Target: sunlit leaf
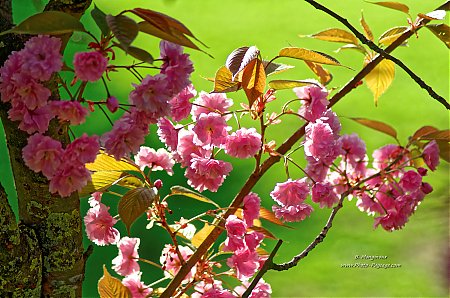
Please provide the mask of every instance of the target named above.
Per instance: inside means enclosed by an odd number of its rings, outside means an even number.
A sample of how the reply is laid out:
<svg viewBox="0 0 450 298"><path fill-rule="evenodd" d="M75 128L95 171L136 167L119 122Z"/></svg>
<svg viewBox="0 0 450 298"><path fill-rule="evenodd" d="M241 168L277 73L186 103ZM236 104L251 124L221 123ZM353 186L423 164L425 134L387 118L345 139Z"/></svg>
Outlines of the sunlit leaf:
<svg viewBox="0 0 450 298"><path fill-rule="evenodd" d="M97 25L101 31L104 36L108 36L110 32L110 29L107 23L106 18L106 14L102 11L94 4L94 8L91 12L91 15Z"/></svg>
<svg viewBox="0 0 450 298"><path fill-rule="evenodd" d="M187 197L200 201L211 204L217 207L218 208L220 208L220 206L212 200L201 194L181 186L176 185L178 186L173 186L169 189L171 190L170 196L178 195Z"/></svg>
<svg viewBox="0 0 450 298"><path fill-rule="evenodd" d="M389 29L383 33L380 37L378 41L378 43L384 45L384 46L388 46L391 44L398 38L406 31L408 30L408 27L404 26L400 26L398 27L394 27Z"/></svg>
<svg viewBox="0 0 450 298"><path fill-rule="evenodd" d="M198 248L204 241L211 232L215 227L214 225L210 225L207 223L205 223L204 227L195 234L191 241L191 242L193 246Z"/></svg>
<svg viewBox="0 0 450 298"><path fill-rule="evenodd" d="M348 43L357 45L359 42L355 35L352 33L342 29L335 28L331 28L311 35L307 35L307 37L309 37L317 39L326 41L335 42Z"/></svg>
<svg viewBox="0 0 450 298"><path fill-rule="evenodd" d="M36 14L29 17L16 26L6 31L1 32L0 35L11 33L22 34L41 34L58 35L68 33L75 31L80 31L84 32L86 31L82 23L76 18L69 14L63 12L57 11L46 11L41 13Z"/></svg>
<svg viewBox="0 0 450 298"><path fill-rule="evenodd" d="M316 84L314 80L273 80L268 83L269 87L276 90L291 89L297 87L301 87L313 84Z"/></svg>
<svg viewBox="0 0 450 298"><path fill-rule="evenodd" d="M256 252L257 252L259 256L267 257L271 254L264 249L260 247L259 246L256 250Z"/></svg>
<svg viewBox="0 0 450 298"><path fill-rule="evenodd" d="M249 229L263 234L265 238L275 239L279 239L278 238L265 228L256 226L253 226L249 228Z"/></svg>
<svg viewBox="0 0 450 298"><path fill-rule="evenodd" d="M104 264L103 269L104 273L98 282L98 291L101 298L131 298L132 296L128 288L118 279L110 275Z"/></svg>
<svg viewBox="0 0 450 298"><path fill-rule="evenodd" d="M377 105L379 97L386 91L391 84L394 78L395 74L395 64L390 60L384 59L368 74L366 75L365 80L367 86L372 92L374 97L374 101L375 105ZM370 61L369 57L366 57L366 63L369 63Z"/></svg>
<svg viewBox="0 0 450 298"><path fill-rule="evenodd" d="M326 69L324 68L319 64L312 62L308 61L304 61L307 65L314 73L319 78L320 82L322 85L326 85L331 81L333 77L331 73Z"/></svg>
<svg viewBox="0 0 450 298"><path fill-rule="evenodd" d="M104 191L110 187L115 184L120 184L121 179L131 176L125 172L115 171L98 171L91 174L91 180L87 184L79 193L80 196L84 196L94 193L92 192Z"/></svg>
<svg viewBox="0 0 450 298"><path fill-rule="evenodd" d="M419 13L418 16L425 19L430 20L441 20L445 19L446 13L446 11L444 10L437 10L430 12L426 14Z"/></svg>
<svg viewBox="0 0 450 298"><path fill-rule="evenodd" d="M434 132L438 131L438 129L434 127L430 126L423 126L415 132L411 138L413 140L419 140L421 137Z"/></svg>
<svg viewBox="0 0 450 298"><path fill-rule="evenodd" d="M238 73L242 71L245 67L259 55L259 51L255 45L250 47L241 47L233 51L227 58L225 65L230 71L232 74L233 81Z"/></svg>
<svg viewBox="0 0 450 298"><path fill-rule="evenodd" d="M363 13L361 13L361 17L360 22L362 27L363 27L365 37L371 41L375 40L374 39L373 34L369 26L365 20L364 17Z"/></svg>
<svg viewBox="0 0 450 298"><path fill-rule="evenodd" d="M237 80L233 81L232 77L232 73L230 71L226 66L222 66L216 73L215 75L214 82L214 88L213 92L220 93L224 93L236 91L240 89L241 85L241 83Z"/></svg>
<svg viewBox="0 0 450 298"><path fill-rule="evenodd" d="M265 88L266 82L266 76L263 64L261 60L257 58L255 58L246 65L242 73L242 87L245 92L249 102L249 106L252 106L253 102L263 94Z"/></svg>
<svg viewBox="0 0 450 298"><path fill-rule="evenodd" d="M407 5L397 2L367 2L374 4L399 11L401 11L407 14L409 13L409 8Z"/></svg>
<svg viewBox="0 0 450 298"><path fill-rule="evenodd" d="M137 47L131 46L125 47L121 46L121 47L126 53L135 58L141 61L151 64L153 64L154 60L151 54L149 53L145 50Z"/></svg>
<svg viewBox="0 0 450 298"><path fill-rule="evenodd" d="M115 184L119 185L126 188L131 189L135 188L142 187L145 185L142 180L137 177L132 175L128 175L128 176L123 177L116 182Z"/></svg>
<svg viewBox="0 0 450 298"><path fill-rule="evenodd" d="M450 130L441 130L439 131L431 132L425 135L421 136L421 139L424 140L438 140L450 142Z"/></svg>
<svg viewBox="0 0 450 298"><path fill-rule="evenodd" d="M287 227L282 221L277 218L273 212L263 207L261 207L259 212L259 216L260 218L268 221L277 225Z"/></svg>
<svg viewBox="0 0 450 298"><path fill-rule="evenodd" d="M294 66L272 62L271 61L269 65L269 61L265 60L263 60L263 64L265 69L266 75L267 76L274 74L280 73L290 69L294 68Z"/></svg>
<svg viewBox="0 0 450 298"><path fill-rule="evenodd" d="M395 129L389 125L383 122L362 118L350 118L358 123L370 128L388 135L393 137L393 138L397 139L397 133Z"/></svg>
<svg viewBox="0 0 450 298"><path fill-rule="evenodd" d="M436 36L443 42L444 42L447 47L450 48L450 28L448 25L444 24L430 24L425 26Z"/></svg>
<svg viewBox="0 0 450 298"><path fill-rule="evenodd" d="M287 47L280 50L278 56L282 57L286 57L309 61L316 63L323 64L339 66L342 66L339 61L332 57L326 54L302 48L292 47Z"/></svg>
<svg viewBox="0 0 450 298"><path fill-rule="evenodd" d="M134 171L141 172L138 166L134 162L127 158L123 158L118 161L112 156L107 154L104 150L100 150L94 162L86 164L86 168L91 171Z"/></svg>
<svg viewBox="0 0 450 298"><path fill-rule="evenodd" d="M129 235L131 226L136 219L140 216L150 207L156 196L155 190L148 188L142 187L140 188L136 188L129 191L120 199L118 206L118 212L122 221L125 225Z"/></svg>
<svg viewBox="0 0 450 298"><path fill-rule="evenodd" d="M367 54L367 53L366 49L362 46L360 45L348 44L343 46L342 46L338 48L335 52L338 53L343 50L356 50L365 55Z"/></svg>
<svg viewBox="0 0 450 298"><path fill-rule="evenodd" d="M132 19L124 15L116 15L118 16L107 15L106 20L109 27L114 34L114 35L119 41L123 47L127 48L134 40L139 32L139 28L137 23Z"/></svg>

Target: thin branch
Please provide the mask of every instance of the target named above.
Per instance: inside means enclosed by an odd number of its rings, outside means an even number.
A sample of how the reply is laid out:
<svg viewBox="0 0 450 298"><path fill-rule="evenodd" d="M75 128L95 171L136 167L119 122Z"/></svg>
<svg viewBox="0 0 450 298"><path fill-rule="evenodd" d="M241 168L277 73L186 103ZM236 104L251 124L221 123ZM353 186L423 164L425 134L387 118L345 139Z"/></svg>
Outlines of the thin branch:
<svg viewBox="0 0 450 298"><path fill-rule="evenodd" d="M310 4L317 9L323 11L337 20L349 29L361 42L365 44L371 49L381 55L382 57L390 60L396 64L406 72L419 86L427 91L431 97L432 97L448 109L450 109L450 104L441 96L434 91L431 86L427 84L417 75L400 60L392 56L386 51L377 46L376 44L369 40L360 32L353 26L344 18L339 15L326 7L313 0L304 0ZM425 24L427 20L423 20L423 24Z"/></svg>

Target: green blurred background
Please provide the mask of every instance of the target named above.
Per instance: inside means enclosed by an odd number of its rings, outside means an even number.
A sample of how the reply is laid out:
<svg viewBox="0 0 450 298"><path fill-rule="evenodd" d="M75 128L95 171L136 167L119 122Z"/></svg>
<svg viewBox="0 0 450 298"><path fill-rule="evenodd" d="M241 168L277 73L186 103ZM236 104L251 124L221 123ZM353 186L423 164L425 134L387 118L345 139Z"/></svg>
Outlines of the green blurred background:
<svg viewBox="0 0 450 298"><path fill-rule="evenodd" d="M434 186L434 192L427 197L403 230L389 233L381 229L373 230L373 219L358 211L354 201L345 203L345 207L339 213L327 238L295 268L285 272L270 272L264 277L272 286L274 297L448 297L448 198L449 166L443 161L437 170L425 179ZM97 0L95 4L107 13L116 14L124 9L137 7L148 8L165 13L180 20L201 40L210 47L206 50L216 58L188 49L196 69L192 77L196 89L210 91L213 85L203 77L213 77L216 70L223 65L228 54L237 47L256 44L264 58L272 58L281 47L296 46L317 50L333 55L343 64L358 70L362 67L362 55L356 52L345 51L337 54L332 52L341 45L297 37L334 27L345 28L329 16L313 8L303 1L286 0L272 1L268 0L226 1L208 0L174 1L119 1ZM333 108L342 117L343 133L357 132L365 141L369 152L394 140L384 135L353 123L344 117L363 117L384 121L396 128L401 142L405 144L408 136L423 125L432 125L442 129L449 128L449 113L439 104L433 100L402 71L396 68L396 77L391 87L380 99L378 108L374 106L371 93L365 86L358 87ZM449 71L448 48L427 30L419 31L419 39L412 37L408 46L398 49L393 53L448 100L449 97ZM376 37L393 26L407 25L405 14L356 0L322 2L357 26L362 10ZM320 231L331 211L316 208L308 220L292 225L293 230L266 224L276 236L285 240L275 259L278 263L286 261L304 249ZM98 297L96 285L102 274L102 263L111 268L111 261L117 254L116 246L96 247L88 261L84 290L85 297ZM132 228L132 236L141 237L140 256L157 262L163 246L170 241L160 228L145 230L146 220L142 217ZM234 162L234 169L218 193L204 193L225 207L243 184L253 167L253 161ZM273 167L254 189L262 198L264 207L271 208L272 203L269 194L275 184L286 179L283 166L279 164ZM387 255L387 260L374 262L401 264L399 269L375 269L341 268L341 264L360 262L355 260L355 255ZM17 205L4 137L0 137L0 167L2 183L6 188L12 205ZM125 103L134 78L128 72L111 73L110 92ZM174 198L169 202L175 219L181 216L188 218L209 207L189 199ZM279 144L301 124L295 117L286 117L281 124L268 129L267 140L274 139ZM13 0L15 23L40 10L43 1ZM95 115L76 131L100 134L111 129L103 115ZM279 60L297 67L276 77L296 80L310 78L312 74L301 61ZM328 67L335 77L328 87L339 88L357 73L345 68ZM412 15L429 12L440 5L440 1L410 1L401 1L410 6ZM173 177L158 173L164 183L163 193L172 185L178 184L186 186L182 171L178 169ZM158 40L144 35L138 37L136 44L158 56ZM84 51L89 40L81 34L74 34L68 52ZM143 281L148 284L163 276L149 265L142 263ZM105 93L100 84L89 87L87 96L96 99L105 98ZM278 100L272 105L275 109L294 96L291 91L278 92ZM146 144L156 148L162 146L155 134L156 129L152 127ZM245 102L244 93L240 92L228 95L236 103ZM116 198L106 196L105 201L116 213ZM83 19L92 31L97 32L88 13ZM295 178L303 176L299 171L291 166L291 176ZM276 241L266 240L265 250L270 251ZM86 197L82 202L82 215L87 211L88 206ZM115 64L127 63L123 56L119 54ZM294 157L304 164L302 155L299 151ZM126 235L123 225L119 223L121 234ZM256 125L244 120L245 125Z"/></svg>

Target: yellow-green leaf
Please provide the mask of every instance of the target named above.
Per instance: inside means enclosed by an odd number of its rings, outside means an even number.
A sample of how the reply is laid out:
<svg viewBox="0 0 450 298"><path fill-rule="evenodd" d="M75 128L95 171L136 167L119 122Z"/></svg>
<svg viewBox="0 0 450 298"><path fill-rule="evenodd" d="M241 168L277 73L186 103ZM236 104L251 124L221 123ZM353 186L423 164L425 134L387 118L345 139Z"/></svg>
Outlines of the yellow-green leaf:
<svg viewBox="0 0 450 298"><path fill-rule="evenodd" d="M125 178L129 176L127 173L118 171L100 171L91 173L91 180L87 184L79 193L80 196L85 196L93 193L99 191L104 191L113 185L120 182L120 180Z"/></svg>
<svg viewBox="0 0 450 298"><path fill-rule="evenodd" d="M378 41L378 43L384 45L384 46L388 46L391 44L398 38L406 31L408 30L408 27L404 26L400 26L398 27L394 27L389 29L383 33L380 37Z"/></svg>
<svg viewBox="0 0 450 298"><path fill-rule="evenodd" d="M355 35L352 33L342 29L335 28L331 28L311 35L307 35L307 37L309 37L317 39L326 41L335 42L348 43L357 45L359 42Z"/></svg>
<svg viewBox="0 0 450 298"><path fill-rule="evenodd" d="M223 66L216 72L214 80L214 88L213 92L220 93L226 93L235 91L239 90L241 86L241 82L238 80L233 80L231 71L225 66Z"/></svg>
<svg viewBox="0 0 450 298"><path fill-rule="evenodd" d="M367 86L372 92L374 97L374 101L375 105L377 105L379 97L386 91L391 84L394 78L395 74L395 64L390 60L384 59L368 74L366 75L365 80ZM371 60L366 57L366 64Z"/></svg>
<svg viewBox="0 0 450 298"><path fill-rule="evenodd" d="M447 47L450 48L450 28L448 25L444 24L430 24L425 26L436 36L443 42L444 42Z"/></svg>
<svg viewBox="0 0 450 298"><path fill-rule="evenodd" d="M319 78L320 82L322 85L326 85L331 81L333 77L331 73L326 69L324 68L319 64L312 62L308 61L304 61L307 65L314 73Z"/></svg>
<svg viewBox="0 0 450 298"><path fill-rule="evenodd" d="M393 137L393 138L397 139L397 133L395 129L389 125L383 122L368 119L364 118L350 118L358 123L388 135Z"/></svg>
<svg viewBox="0 0 450 298"><path fill-rule="evenodd" d="M16 26L6 31L1 32L0 35L11 33L22 34L43 34L56 35L68 33L75 31L80 31L84 32L86 31L82 23L76 18L69 14L63 12L57 11L46 11L41 13L36 14L29 17Z"/></svg>
<svg viewBox="0 0 450 298"><path fill-rule="evenodd" d="M282 221L275 217L275 214L271 211L262 207L261 207L259 212L259 216L260 218L268 221L280 226L283 226L288 227Z"/></svg>
<svg viewBox="0 0 450 298"><path fill-rule="evenodd" d="M116 278L111 276L105 266L103 265L104 274L98 282L98 291L101 298L131 298L132 296L129 290L120 280Z"/></svg>
<svg viewBox="0 0 450 298"><path fill-rule="evenodd" d="M124 15L116 15L118 16L106 15L106 21L109 27L114 34L114 35L124 48L127 48L134 40L138 34L139 30L138 24L132 19Z"/></svg>
<svg viewBox="0 0 450 298"><path fill-rule="evenodd" d="M409 13L409 7L406 5L402 3L396 2L367 2L374 4L399 11L401 11L407 14Z"/></svg>
<svg viewBox="0 0 450 298"><path fill-rule="evenodd" d="M339 61L332 57L326 54L302 48L294 47L287 47L282 49L281 49L278 55L280 57L286 57L309 61L316 63L323 64L339 66L342 66Z"/></svg>
<svg viewBox="0 0 450 298"><path fill-rule="evenodd" d="M140 216L150 207L156 196L155 190L149 188L143 187L139 187L141 188L136 188L129 191L120 199L118 206L118 212L122 221L123 221L126 226L128 233L130 233L130 228L136 219Z"/></svg>
<svg viewBox="0 0 450 298"><path fill-rule="evenodd" d="M169 196L171 196L178 195L187 197L200 201L211 204L217 207L217 209L221 207L216 203L210 199L196 192L181 186L173 186L170 188L171 192Z"/></svg>
<svg viewBox="0 0 450 298"><path fill-rule="evenodd" d="M207 223L205 223L204 227L195 234L192 239L191 242L193 246L198 248L203 242L215 227L214 225L210 225Z"/></svg>
<svg viewBox="0 0 450 298"><path fill-rule="evenodd" d="M255 58L247 64L243 70L242 75L242 87L244 90L248 99L249 104L250 108L254 102L264 93L266 82L266 75L263 64L261 60L257 58Z"/></svg>
<svg viewBox="0 0 450 298"><path fill-rule="evenodd" d="M374 39L373 34L369 26L365 20L362 11L361 13L361 17L360 21L362 28L363 26L364 33L367 39L371 40L372 42Z"/></svg>
<svg viewBox="0 0 450 298"><path fill-rule="evenodd" d="M313 84L317 84L312 80L273 80L268 83L269 87L276 90L291 89L296 87L300 87Z"/></svg>
<svg viewBox="0 0 450 298"><path fill-rule="evenodd" d="M138 166L134 162L127 158L122 158L118 161L112 156L107 154L104 150L100 150L94 162L86 164L86 168L91 171L134 171L141 172Z"/></svg>

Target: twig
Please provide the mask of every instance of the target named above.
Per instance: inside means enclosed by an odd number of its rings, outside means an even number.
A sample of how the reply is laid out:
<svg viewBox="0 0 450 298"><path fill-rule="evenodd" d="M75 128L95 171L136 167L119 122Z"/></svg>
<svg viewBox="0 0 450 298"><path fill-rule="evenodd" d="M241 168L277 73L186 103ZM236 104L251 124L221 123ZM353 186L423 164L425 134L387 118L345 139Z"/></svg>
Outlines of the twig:
<svg viewBox="0 0 450 298"><path fill-rule="evenodd" d="M344 18L339 15L326 7L313 0L304 0L310 4L317 9L323 11L337 20L349 29L361 42L365 44L371 49L379 54L384 58L391 60L406 72L419 86L427 91L431 97L432 97L448 109L450 109L450 105L443 97L438 94L417 75L400 60L392 56L386 51L382 49L370 40L369 40L353 26ZM424 24L426 23L424 19Z"/></svg>

